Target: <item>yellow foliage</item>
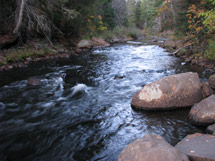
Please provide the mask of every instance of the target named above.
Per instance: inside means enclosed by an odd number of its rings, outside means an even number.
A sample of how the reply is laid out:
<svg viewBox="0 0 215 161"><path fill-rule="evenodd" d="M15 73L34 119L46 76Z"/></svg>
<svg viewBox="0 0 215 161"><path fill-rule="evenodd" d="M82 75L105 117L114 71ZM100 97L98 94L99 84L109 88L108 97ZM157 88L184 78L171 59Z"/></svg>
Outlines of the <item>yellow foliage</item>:
<svg viewBox="0 0 215 161"><path fill-rule="evenodd" d="M101 31L107 30L107 27L104 26L100 26L99 29Z"/></svg>
<svg viewBox="0 0 215 161"><path fill-rule="evenodd" d="M102 20L102 16L100 15L98 15L98 19L101 20Z"/></svg>
<svg viewBox="0 0 215 161"><path fill-rule="evenodd" d="M189 25L189 28L192 29L193 27L193 25Z"/></svg>
<svg viewBox="0 0 215 161"><path fill-rule="evenodd" d="M198 27L194 29L197 31L195 32L198 32L204 29L202 28L204 27Z"/></svg>

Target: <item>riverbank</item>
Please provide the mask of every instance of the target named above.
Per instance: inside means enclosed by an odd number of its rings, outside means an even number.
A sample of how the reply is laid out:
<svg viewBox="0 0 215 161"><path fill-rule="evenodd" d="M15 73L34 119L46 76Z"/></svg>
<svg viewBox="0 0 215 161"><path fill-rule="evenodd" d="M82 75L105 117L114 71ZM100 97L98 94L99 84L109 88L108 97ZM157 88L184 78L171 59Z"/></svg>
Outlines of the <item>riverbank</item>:
<svg viewBox="0 0 215 161"><path fill-rule="evenodd" d="M107 42L103 39L101 38L96 38L94 37L90 40L75 40L71 43L67 42L60 44L57 43L53 45L51 45L47 43L37 41L32 41L28 43L23 46L6 50L0 50L0 71L8 70L16 68L20 68L25 67L29 64L33 62L43 61L48 60L65 58L69 58L73 56L77 56L83 53L89 52L92 48L99 47L106 47L111 45L112 44L123 43L134 39L132 38L126 37L116 38L112 39Z"/></svg>
<svg viewBox="0 0 215 161"><path fill-rule="evenodd" d="M171 39L167 39L161 43L158 43L159 46L166 49L169 53L170 51L170 55L178 57L183 59L185 64L197 65L208 70L212 73L215 71L215 61L213 60L211 60L205 57L201 54L201 47L194 46L192 43L187 43L182 40L175 41Z"/></svg>
<svg viewBox="0 0 215 161"><path fill-rule="evenodd" d="M35 43L35 42L32 44L28 44L27 46L6 50L0 51L0 71L13 69L14 68L20 68L25 67L29 64L33 62L35 62L49 60L61 58L68 58L71 56L76 56L81 53L86 52L90 49L79 49L75 47L68 47L64 45L60 45L56 44L53 46L51 46L47 44L39 43Z"/></svg>
<svg viewBox="0 0 215 161"><path fill-rule="evenodd" d="M67 58L80 55L82 53L89 52L92 48L97 47L108 46L111 44L123 43L134 39L125 37L123 38L118 38L112 39L107 42L100 38L92 38L92 40L80 40L80 41L75 40L72 45L67 42L60 44L49 45L46 43L37 42L33 41L24 46L12 49L6 50L0 50L0 71L9 70L15 68L19 68L26 67L29 63L35 62L56 59ZM198 52L201 50L199 47L195 47L188 43L183 42L183 40L174 41L170 35L162 35L161 33L160 37L153 36L145 37L142 36L139 41L146 41L149 43L155 44L161 47L166 49L170 54L170 55L181 58L185 61L183 64L187 64L196 65L206 69L212 73L215 71L215 61L206 58ZM79 44L83 41L84 41L84 44Z"/></svg>

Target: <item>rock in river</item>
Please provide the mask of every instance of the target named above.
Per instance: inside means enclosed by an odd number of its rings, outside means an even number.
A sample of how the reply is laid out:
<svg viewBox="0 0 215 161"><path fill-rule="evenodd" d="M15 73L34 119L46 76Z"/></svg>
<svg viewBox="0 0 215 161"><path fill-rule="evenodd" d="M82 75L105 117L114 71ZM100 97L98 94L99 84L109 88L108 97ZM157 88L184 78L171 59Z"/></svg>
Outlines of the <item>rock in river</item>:
<svg viewBox="0 0 215 161"><path fill-rule="evenodd" d="M215 136L211 135L203 134L196 133L196 134L189 135L186 137L180 142L175 146L176 148L188 156L190 160L195 161L215 161Z"/></svg>
<svg viewBox="0 0 215 161"><path fill-rule="evenodd" d="M215 124L208 126L206 131L211 134L214 135L215 135Z"/></svg>
<svg viewBox="0 0 215 161"><path fill-rule="evenodd" d="M43 84L42 83L41 79L32 77L31 77L27 79L27 85L35 86L39 86Z"/></svg>
<svg viewBox="0 0 215 161"><path fill-rule="evenodd" d="M202 100L201 84L197 73L188 72L186 73L178 74L170 76L168 76L156 81L145 86L138 92L135 94L133 98L131 103L132 107L145 110L170 109L178 108L187 107L191 106L198 102Z"/></svg>
<svg viewBox="0 0 215 161"><path fill-rule="evenodd" d="M189 114L189 118L192 122L193 123L199 125L209 125L215 123L215 95L211 95L211 96L203 100L199 103L193 106Z"/></svg>
<svg viewBox="0 0 215 161"><path fill-rule="evenodd" d="M178 150L170 145L159 136L157 135L147 135L142 138L135 141L127 146L121 153L118 159L118 161L189 161L188 157Z"/></svg>

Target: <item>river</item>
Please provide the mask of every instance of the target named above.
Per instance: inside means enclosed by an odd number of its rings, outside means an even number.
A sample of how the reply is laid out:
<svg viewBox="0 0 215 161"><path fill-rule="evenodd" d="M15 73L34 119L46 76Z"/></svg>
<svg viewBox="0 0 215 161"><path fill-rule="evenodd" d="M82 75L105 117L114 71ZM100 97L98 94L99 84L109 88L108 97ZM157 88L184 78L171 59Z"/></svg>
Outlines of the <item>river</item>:
<svg viewBox="0 0 215 161"><path fill-rule="evenodd" d="M196 132L201 132L201 129L190 124L187 118L189 110L180 110L157 112L134 111L130 105L132 97L142 86L166 76L187 71L198 71L203 80L207 73L194 66L185 65L180 59L171 56L163 49L155 45L143 45L121 44L109 47L95 49L90 52L77 57L72 57L71 59L50 61L34 64L22 69L16 69L0 73L1 86L0 89L0 160L11 161L57 161L61 160L80 161L115 161L122 150L131 142L147 134L156 134L160 135L173 146L188 134ZM43 85L34 87L26 85L27 77L36 77L41 79Z"/></svg>

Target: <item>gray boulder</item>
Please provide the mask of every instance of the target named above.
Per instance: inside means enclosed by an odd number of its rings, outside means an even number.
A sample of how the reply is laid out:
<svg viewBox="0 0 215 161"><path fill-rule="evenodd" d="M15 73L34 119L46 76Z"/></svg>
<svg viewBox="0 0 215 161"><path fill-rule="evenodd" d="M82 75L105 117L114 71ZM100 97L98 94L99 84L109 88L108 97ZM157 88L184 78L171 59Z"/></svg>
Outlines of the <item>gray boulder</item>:
<svg viewBox="0 0 215 161"><path fill-rule="evenodd" d="M189 161L188 157L178 150L173 147L161 138L160 136L156 135L146 135L146 136L140 139L138 139L132 143L127 146L121 153L118 158L118 161Z"/></svg>
<svg viewBox="0 0 215 161"><path fill-rule="evenodd" d="M215 124L211 125L207 127L207 132L210 134L215 135Z"/></svg>
<svg viewBox="0 0 215 161"><path fill-rule="evenodd" d="M190 160L195 161L215 161L215 137L212 135L210 135L197 133L195 134L189 135L186 137L180 142L175 146L176 148L188 156Z"/></svg>
<svg viewBox="0 0 215 161"><path fill-rule="evenodd" d="M211 95L211 96L203 100L199 103L194 105L191 109L190 113L189 114L189 118L192 122L193 123L199 125L209 125L215 123L215 95Z"/></svg>
<svg viewBox="0 0 215 161"><path fill-rule="evenodd" d="M215 88L215 74L210 76L208 81L210 86L213 88Z"/></svg>
<svg viewBox="0 0 215 161"><path fill-rule="evenodd" d="M148 110L161 110L178 108L189 107L202 100L202 96L201 85L198 74L196 73L188 72L186 73L178 74L166 77L163 78L159 80L149 84L143 87L140 91L135 94L133 98L131 103L132 107L139 109Z"/></svg>

